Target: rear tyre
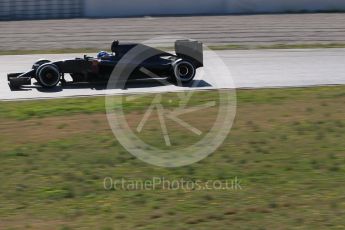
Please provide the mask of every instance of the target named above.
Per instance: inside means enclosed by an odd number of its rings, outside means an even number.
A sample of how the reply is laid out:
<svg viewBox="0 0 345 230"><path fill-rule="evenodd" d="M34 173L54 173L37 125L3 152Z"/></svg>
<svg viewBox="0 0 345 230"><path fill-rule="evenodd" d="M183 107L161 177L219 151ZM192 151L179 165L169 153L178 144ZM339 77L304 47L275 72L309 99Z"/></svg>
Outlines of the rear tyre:
<svg viewBox="0 0 345 230"><path fill-rule="evenodd" d="M174 82L179 83L185 84L191 82L194 78L196 74L196 69L194 65L190 62L186 60L178 59L173 65L173 77Z"/></svg>
<svg viewBox="0 0 345 230"><path fill-rule="evenodd" d="M60 81L61 74L60 73L56 65L47 63L40 66L37 70L36 74L36 78L39 84L46 88L51 88L56 86Z"/></svg>

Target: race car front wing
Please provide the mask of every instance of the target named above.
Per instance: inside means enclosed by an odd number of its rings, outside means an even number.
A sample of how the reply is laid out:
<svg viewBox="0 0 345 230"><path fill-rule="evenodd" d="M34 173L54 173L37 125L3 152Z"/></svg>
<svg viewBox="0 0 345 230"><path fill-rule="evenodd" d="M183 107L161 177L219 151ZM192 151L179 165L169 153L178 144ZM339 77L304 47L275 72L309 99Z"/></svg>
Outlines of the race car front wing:
<svg viewBox="0 0 345 230"><path fill-rule="evenodd" d="M7 78L11 87L18 87L24 85L31 85L31 79L34 74L35 71L33 69L29 71L24 73L11 73L7 75Z"/></svg>

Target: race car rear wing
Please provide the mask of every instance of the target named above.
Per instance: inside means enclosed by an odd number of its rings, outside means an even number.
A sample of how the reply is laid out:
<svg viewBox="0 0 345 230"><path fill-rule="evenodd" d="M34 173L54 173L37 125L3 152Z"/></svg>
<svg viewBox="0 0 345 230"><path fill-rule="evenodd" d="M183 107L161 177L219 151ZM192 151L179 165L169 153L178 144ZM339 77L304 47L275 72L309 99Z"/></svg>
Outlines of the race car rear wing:
<svg viewBox="0 0 345 230"><path fill-rule="evenodd" d="M203 46L202 42L189 40L177 40L175 43L175 49L176 55L182 58L189 59L194 62L194 64L196 68L203 67Z"/></svg>

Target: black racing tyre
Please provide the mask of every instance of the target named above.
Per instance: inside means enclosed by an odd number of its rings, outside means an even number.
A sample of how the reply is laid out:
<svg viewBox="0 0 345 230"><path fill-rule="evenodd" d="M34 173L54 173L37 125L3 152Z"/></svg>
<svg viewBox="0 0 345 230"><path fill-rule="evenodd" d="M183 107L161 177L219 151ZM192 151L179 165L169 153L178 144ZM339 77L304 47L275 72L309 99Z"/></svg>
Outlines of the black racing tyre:
<svg viewBox="0 0 345 230"><path fill-rule="evenodd" d="M181 59L178 59L173 65L173 72L174 82L181 83L183 83L182 84L191 82L194 78L196 74L196 69L194 65L189 61Z"/></svg>
<svg viewBox="0 0 345 230"><path fill-rule="evenodd" d="M56 65L47 63L48 64L44 64L39 67L36 72L36 78L39 84L46 88L51 88L56 86L60 81L61 74L60 73L57 66Z"/></svg>
<svg viewBox="0 0 345 230"><path fill-rule="evenodd" d="M32 69L36 69L40 67L40 66L44 64L52 62L50 60L42 59L41 59L37 61L33 64Z"/></svg>

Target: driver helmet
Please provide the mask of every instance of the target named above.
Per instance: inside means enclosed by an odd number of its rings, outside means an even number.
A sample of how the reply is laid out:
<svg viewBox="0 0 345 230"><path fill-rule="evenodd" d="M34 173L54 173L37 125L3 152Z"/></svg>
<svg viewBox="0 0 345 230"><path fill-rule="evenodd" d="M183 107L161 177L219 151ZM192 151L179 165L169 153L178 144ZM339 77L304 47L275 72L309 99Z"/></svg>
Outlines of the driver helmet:
<svg viewBox="0 0 345 230"><path fill-rule="evenodd" d="M98 59L102 59L101 58L110 56L110 54L108 52L104 51L100 51L97 56Z"/></svg>

